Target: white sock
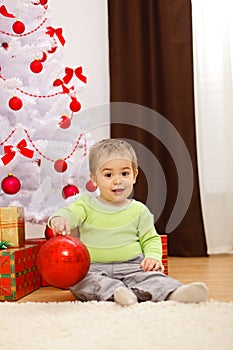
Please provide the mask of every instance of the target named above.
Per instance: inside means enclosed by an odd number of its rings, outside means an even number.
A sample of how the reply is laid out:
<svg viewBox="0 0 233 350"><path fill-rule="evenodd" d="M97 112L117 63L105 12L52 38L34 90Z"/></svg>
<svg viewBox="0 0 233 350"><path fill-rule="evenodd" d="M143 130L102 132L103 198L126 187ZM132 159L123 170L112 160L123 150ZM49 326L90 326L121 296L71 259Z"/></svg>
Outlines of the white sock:
<svg viewBox="0 0 233 350"><path fill-rule="evenodd" d="M117 288L116 288L114 292L114 300L118 303L123 306L128 306L136 303L137 302L137 298L135 294L129 289L125 287L121 286Z"/></svg>
<svg viewBox="0 0 233 350"><path fill-rule="evenodd" d="M186 303L194 303L203 302L207 300L208 296L208 288L205 283L199 282L194 282L189 284L178 287L175 291L171 293L167 299L167 300L171 300Z"/></svg>

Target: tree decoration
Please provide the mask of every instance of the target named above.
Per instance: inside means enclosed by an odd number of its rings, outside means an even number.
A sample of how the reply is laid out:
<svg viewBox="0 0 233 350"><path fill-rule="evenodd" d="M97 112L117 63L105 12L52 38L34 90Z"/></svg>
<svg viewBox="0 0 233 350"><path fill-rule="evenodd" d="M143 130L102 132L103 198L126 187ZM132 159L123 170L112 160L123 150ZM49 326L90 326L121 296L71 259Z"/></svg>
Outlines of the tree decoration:
<svg viewBox="0 0 233 350"><path fill-rule="evenodd" d="M16 146L16 147L11 146L13 145L5 145L4 148L4 156L1 157L1 159L4 165L7 165L14 157L16 153L16 149L18 151L24 156L28 158L32 158L34 153L34 151L30 149L27 148L27 143L25 139L22 139Z"/></svg>
<svg viewBox="0 0 233 350"><path fill-rule="evenodd" d="M22 100L18 97L17 96L13 96L9 101L8 103L10 108L15 111L17 111L21 109L23 105L23 104Z"/></svg>
<svg viewBox="0 0 233 350"><path fill-rule="evenodd" d="M43 51L42 54L42 59L41 57L40 62L45 62L47 58L47 56L46 52Z"/></svg>
<svg viewBox="0 0 233 350"><path fill-rule="evenodd" d="M5 118L2 127L0 145L0 164L2 168L2 173L9 174L5 179L0 179L2 186L1 194L4 205L8 206L12 204L12 197L9 193L13 194L23 188L20 192L20 202L24 204L25 219L30 222L44 224L47 220L48 211L52 212L56 208L63 205L65 199L72 195L77 194L80 189L73 184L64 185L64 179L77 177L77 172L82 179L88 178L89 173L86 162L82 162L82 158L87 155L87 140L81 128L86 128L87 122L75 117L75 113L80 111L79 93L86 83L87 79L81 66L71 67L64 66L61 57L61 50L66 42L63 33L63 28L53 27L48 9L49 0L4 0L4 5L0 5L0 35L2 39L0 46L1 56L0 79L1 86L0 93L0 115ZM55 200L51 200L51 194L55 195ZM81 181L85 186L87 180Z"/></svg>
<svg viewBox="0 0 233 350"><path fill-rule="evenodd" d="M95 192L97 189L97 185L96 187L90 179L86 184L86 189L90 192Z"/></svg>
<svg viewBox="0 0 233 350"><path fill-rule="evenodd" d="M24 23L19 20L17 20L12 26L13 31L17 34L21 34L25 31L25 27Z"/></svg>
<svg viewBox="0 0 233 350"><path fill-rule="evenodd" d="M37 73L36 74L41 72L43 68L43 66L40 60L36 59L35 60L31 62L30 67L30 68L33 73Z"/></svg>
<svg viewBox="0 0 233 350"><path fill-rule="evenodd" d="M9 45L7 42L3 42L1 46L6 50L8 49Z"/></svg>
<svg viewBox="0 0 233 350"><path fill-rule="evenodd" d="M18 178L13 175L14 174L9 173L8 176L3 179L1 183L1 187L3 191L7 194L11 195L15 194L20 190L21 186L21 184Z"/></svg>
<svg viewBox="0 0 233 350"><path fill-rule="evenodd" d="M71 97L72 100L69 107L70 107L71 111L76 112L77 112L81 109L81 105L80 102L75 98L77 97Z"/></svg>
<svg viewBox="0 0 233 350"><path fill-rule="evenodd" d="M67 185L63 188L62 193L63 198L65 198L65 199L72 196L77 195L79 192L78 186L77 188L75 185L69 184Z"/></svg>
<svg viewBox="0 0 233 350"><path fill-rule="evenodd" d="M65 160L59 159L55 161L54 165L54 169L58 172L62 173L66 171L67 169L67 164Z"/></svg>
<svg viewBox="0 0 233 350"><path fill-rule="evenodd" d="M65 69L65 76L63 78L63 82L66 84L68 84L71 80L72 79L74 74L80 80L85 83L87 83L87 79L86 76L84 76L82 72L82 68L81 66L75 69L74 69L67 67Z"/></svg>
<svg viewBox="0 0 233 350"><path fill-rule="evenodd" d="M0 6L0 15L5 16L3 17L14 18L16 17L14 15L9 13L8 10L7 10L5 5L1 5L3 6Z"/></svg>
<svg viewBox="0 0 233 350"><path fill-rule="evenodd" d="M71 119L64 114L61 116L61 119L59 123L59 125L62 129L66 129L70 127L71 123Z"/></svg>

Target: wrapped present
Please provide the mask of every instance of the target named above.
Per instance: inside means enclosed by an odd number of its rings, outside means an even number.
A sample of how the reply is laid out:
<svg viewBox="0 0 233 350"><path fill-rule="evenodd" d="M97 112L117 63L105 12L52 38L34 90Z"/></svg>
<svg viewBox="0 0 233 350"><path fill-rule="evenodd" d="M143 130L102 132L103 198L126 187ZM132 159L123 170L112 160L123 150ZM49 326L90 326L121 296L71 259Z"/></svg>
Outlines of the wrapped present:
<svg viewBox="0 0 233 350"><path fill-rule="evenodd" d="M34 244L38 245L39 251L43 245L48 241L46 238L30 238L32 239L27 239L25 240L25 244ZM49 286L51 285L47 283L41 275L40 274L41 281L41 285L42 287ZM37 262L36 263L37 265Z"/></svg>
<svg viewBox="0 0 233 350"><path fill-rule="evenodd" d="M22 207L0 207L0 241L3 242L8 242L14 247L19 247L24 245L25 241L25 231L24 212L24 208Z"/></svg>
<svg viewBox="0 0 233 350"><path fill-rule="evenodd" d="M162 244L162 262L164 266L164 273L168 275L168 257L167 240L167 235L160 235Z"/></svg>
<svg viewBox="0 0 233 350"><path fill-rule="evenodd" d="M0 300L11 301L17 300L32 292L40 287L41 285L39 272L37 268L36 262L39 250L38 245L26 245L23 247L0 250Z"/></svg>

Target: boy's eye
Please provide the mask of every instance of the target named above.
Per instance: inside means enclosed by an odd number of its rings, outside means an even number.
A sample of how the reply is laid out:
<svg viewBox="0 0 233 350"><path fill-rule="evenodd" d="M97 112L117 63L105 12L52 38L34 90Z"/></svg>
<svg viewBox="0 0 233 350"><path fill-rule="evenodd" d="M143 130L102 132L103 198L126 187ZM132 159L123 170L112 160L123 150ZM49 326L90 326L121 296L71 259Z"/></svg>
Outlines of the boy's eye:
<svg viewBox="0 0 233 350"><path fill-rule="evenodd" d="M124 176L124 177L129 175L129 172L125 171L123 173L122 171L122 176Z"/></svg>
<svg viewBox="0 0 233 350"><path fill-rule="evenodd" d="M113 175L111 173L106 173L104 176L109 178Z"/></svg>

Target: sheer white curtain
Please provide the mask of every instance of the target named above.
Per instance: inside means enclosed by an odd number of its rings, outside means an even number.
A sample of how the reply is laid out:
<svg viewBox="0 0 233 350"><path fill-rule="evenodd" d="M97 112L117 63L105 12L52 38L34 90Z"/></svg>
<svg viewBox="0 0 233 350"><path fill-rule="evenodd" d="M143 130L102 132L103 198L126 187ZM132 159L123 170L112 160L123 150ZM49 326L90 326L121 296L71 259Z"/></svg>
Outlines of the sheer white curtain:
<svg viewBox="0 0 233 350"><path fill-rule="evenodd" d="M194 63L194 84L198 158L201 194L202 205L208 250L208 254L223 253L233 253L233 0L192 0L193 41Z"/></svg>

